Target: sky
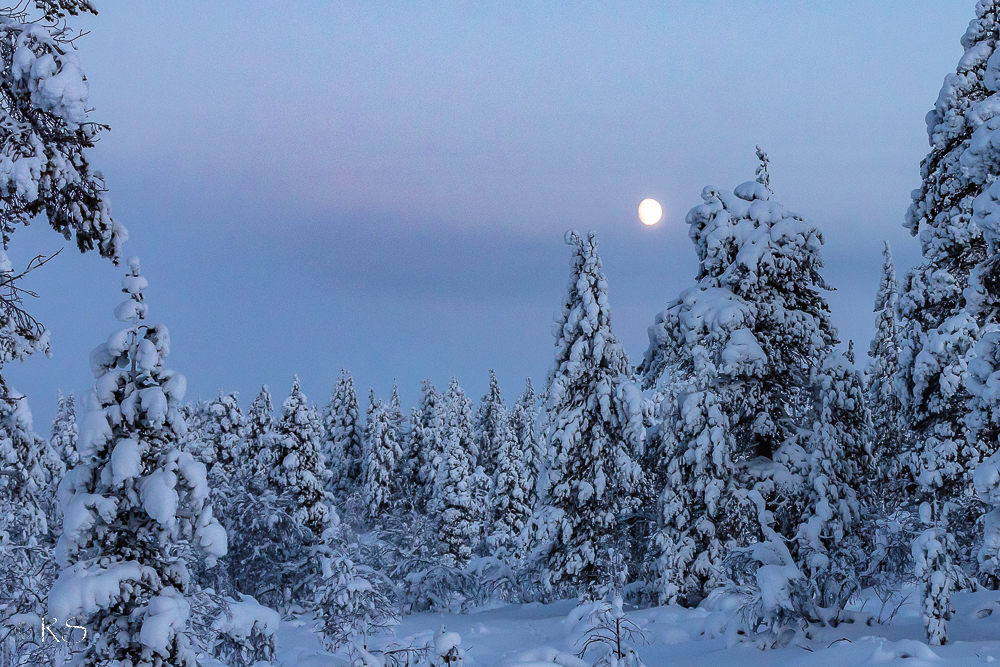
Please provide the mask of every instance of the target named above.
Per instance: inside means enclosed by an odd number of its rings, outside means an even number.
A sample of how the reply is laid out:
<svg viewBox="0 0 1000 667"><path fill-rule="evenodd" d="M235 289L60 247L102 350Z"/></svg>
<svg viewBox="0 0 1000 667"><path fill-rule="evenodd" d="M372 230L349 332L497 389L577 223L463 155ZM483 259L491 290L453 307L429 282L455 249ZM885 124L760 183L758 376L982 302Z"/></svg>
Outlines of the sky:
<svg viewBox="0 0 1000 667"><path fill-rule="evenodd" d="M97 0L100 15L70 22L90 32L76 43L90 86L91 118L111 126L89 157L107 179L115 218L130 231L124 254L141 257L152 321L168 325L173 342L169 366L187 376L189 400L237 390L245 408L265 382L280 405L297 373L310 400L325 405L341 368L351 371L364 407L369 386L384 400L397 380L404 407L416 405L424 377L442 388L454 374L475 401L485 393L491 368L511 404L529 375L540 388L555 355L551 327L565 296L572 252L562 241L566 229L595 230L610 290L613 327L634 363L641 361L654 317L695 280L696 256L683 219L707 184L729 189L755 177L757 143L768 152L774 198L817 225L824 233L825 279L838 289L828 295L842 340L854 339L862 365L874 327L873 303L881 269L882 240L891 242L899 275L919 260L919 244L901 225L928 146L924 118L962 54L959 40L974 13L975 0L896 0L826 3L781 1L535 2L216 0L210 3ZM15 234L8 253L15 265L68 246L56 259L29 276L30 311L52 331L52 354L5 367L7 382L27 394L39 433L48 433L57 391L83 393L93 383L88 353L119 327L112 315L124 270L92 253L81 255L40 220ZM648 196L663 204L665 218L653 228L640 224L635 209Z"/></svg>

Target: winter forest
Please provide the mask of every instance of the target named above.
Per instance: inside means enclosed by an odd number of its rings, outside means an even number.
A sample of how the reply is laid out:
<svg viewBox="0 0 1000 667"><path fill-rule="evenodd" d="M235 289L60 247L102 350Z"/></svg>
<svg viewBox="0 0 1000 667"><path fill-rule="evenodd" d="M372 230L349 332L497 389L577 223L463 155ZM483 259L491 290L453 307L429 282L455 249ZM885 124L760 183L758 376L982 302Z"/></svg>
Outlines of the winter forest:
<svg viewBox="0 0 1000 667"><path fill-rule="evenodd" d="M187 400L185 376L168 368L170 334L145 296L149 285L107 200L112 187L87 157L105 126L90 118L84 69L86 49L72 20L97 11L90 0L37 0L0 11L0 223L5 251L18 244L14 232L33 219L122 270L116 328L92 333L93 386L84 396L60 395L52 429L34 423L26 398L0 377L0 666L77 664L128 667L258 666L455 667L462 665L633 667L737 660L739 664L870 664L903 658L966 664L991 661L1000 644L1000 414L1000 1L981 0L961 42L965 52L926 118L929 149L904 220L922 251L922 263L897 275L887 242L881 283L870 287L877 334L869 344L843 347L825 294L822 230L780 204L763 148L753 178L730 189L705 188L685 218L699 269L687 287L652 318L642 359L629 359L614 330L596 234L566 231L569 282L554 331L554 359L542 386L501 387L492 370L487 395L469 397L455 377L444 387L425 381L415 407L358 387L347 369L330 381L330 397L305 397L297 377L250 397L224 392L208 400ZM38 256L22 270L0 252L0 367L49 352L49 331L33 316L25 276L60 258Z"/></svg>

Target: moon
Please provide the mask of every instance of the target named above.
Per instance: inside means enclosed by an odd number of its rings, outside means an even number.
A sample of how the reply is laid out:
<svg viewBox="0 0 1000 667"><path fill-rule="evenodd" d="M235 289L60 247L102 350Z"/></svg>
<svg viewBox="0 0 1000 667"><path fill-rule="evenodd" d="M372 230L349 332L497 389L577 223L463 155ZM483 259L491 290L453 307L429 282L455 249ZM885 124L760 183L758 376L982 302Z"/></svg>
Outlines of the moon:
<svg viewBox="0 0 1000 667"><path fill-rule="evenodd" d="M655 199L647 198L642 201L638 208L638 212L639 218L644 225L651 226L659 222L662 216L662 207Z"/></svg>

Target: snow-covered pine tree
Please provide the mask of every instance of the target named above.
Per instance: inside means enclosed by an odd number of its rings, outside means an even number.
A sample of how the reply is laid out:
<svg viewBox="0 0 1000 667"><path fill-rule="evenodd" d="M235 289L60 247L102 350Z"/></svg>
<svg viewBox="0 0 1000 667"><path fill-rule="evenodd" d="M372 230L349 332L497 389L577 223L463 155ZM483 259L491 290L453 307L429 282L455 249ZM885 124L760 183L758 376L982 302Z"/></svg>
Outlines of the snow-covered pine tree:
<svg viewBox="0 0 1000 667"><path fill-rule="evenodd" d="M187 430L179 411L186 383L183 376L167 369L164 364L171 343L165 326L147 324L146 283L136 258L130 258L122 287L128 298L115 309L115 317L129 326L113 334L91 354L91 366L97 380L87 397L78 445L82 463L69 472L60 486L60 500L64 509L64 531L55 550L62 571L48 595L48 614L61 620L81 617L94 640L87 643L79 663L87 667L111 664L193 666L196 661L191 635L188 564L200 549L209 567L226 552L226 533L212 516L205 466L178 447Z"/></svg>
<svg viewBox="0 0 1000 667"><path fill-rule="evenodd" d="M474 453L476 465L482 466L486 475L493 475L497 462L500 438L508 418L507 410L501 394L494 369L490 369L489 387L486 394L482 398L477 410L474 424L475 434L475 448Z"/></svg>
<svg viewBox="0 0 1000 667"><path fill-rule="evenodd" d="M404 493L412 498L411 503L414 509L419 512L425 511L434 493L437 475L437 467L442 459L444 448L444 409L443 400L429 380L423 380L422 391L418 406L411 411L409 442L407 449L410 457L409 466L413 468L413 487Z"/></svg>
<svg viewBox="0 0 1000 667"><path fill-rule="evenodd" d="M473 444L473 426L472 403L459 385L457 378L453 377L443 398L443 448L437 465L433 494L428 504L428 511L437 516L437 532L444 564L448 566L464 566L473 554L475 546L481 538L482 526L477 523L478 508L474 507L471 479L474 471L471 455Z"/></svg>
<svg viewBox="0 0 1000 667"><path fill-rule="evenodd" d="M603 577L597 558L625 537L624 521L639 505L644 476L637 461L643 452L645 432L642 416L642 397L626 354L612 331L607 283L601 267L594 232L584 237L571 230L564 238L574 249L571 274L561 316L553 329L556 339L556 358L549 373L545 409L549 412L545 493L539 513L544 535L541 553L544 583L549 587L568 586L587 596L598 595Z"/></svg>
<svg viewBox="0 0 1000 667"><path fill-rule="evenodd" d="M325 439L324 450L331 467L330 489L336 498L343 500L353 492L362 475L363 437L363 428L360 422L360 414L352 376L343 370L336 382L330 402L324 410Z"/></svg>
<svg viewBox="0 0 1000 667"><path fill-rule="evenodd" d="M369 522L374 523L383 520L392 507L392 499L396 483L395 475L398 461L402 454L397 438L398 434L397 426L394 422L395 415L391 405L387 407L377 400L373 388L370 392L370 404L367 414L365 432L365 446L363 460L363 478L361 492L365 516Z"/></svg>
<svg viewBox="0 0 1000 667"><path fill-rule="evenodd" d="M274 414L272 398L267 385L265 383L252 403L247 414L245 438L245 458L244 465L249 476L261 480L267 480L273 467L278 463L271 444L274 426Z"/></svg>
<svg viewBox="0 0 1000 667"><path fill-rule="evenodd" d="M907 425L902 414L902 406L893 384L899 370L899 332L895 313L897 300L897 282L889 244L885 241L883 253L884 260L882 277L875 302L876 332L868 353L872 360L868 373L868 402L873 424L872 455L872 464L869 468L871 481L876 488L877 496L883 498L899 498L901 491L897 484L898 478L896 469L900 452L907 446Z"/></svg>
<svg viewBox="0 0 1000 667"><path fill-rule="evenodd" d="M319 538L331 525L334 515L331 511L329 498L325 490L328 470L320 449L322 430L318 413L315 407L310 405L301 390L299 381L296 374L289 395L283 403L281 416L275 424L272 445L276 464L270 474L271 487L280 495L289 498L293 517L312 531Z"/></svg>
<svg viewBox="0 0 1000 667"><path fill-rule="evenodd" d="M52 436L50 440L51 446L61 457L67 469L79 464L79 456L76 449L76 444L78 433L78 428L76 419L75 398L72 392L66 398L58 391L57 396L57 414L52 425Z"/></svg>
<svg viewBox="0 0 1000 667"><path fill-rule="evenodd" d="M756 180L739 185L733 192L706 187L701 195L705 203L690 210L686 219L700 260L696 286L686 290L658 316L649 331L650 344L643 363L644 387L662 393L660 436L650 444L650 472L660 483L659 529L655 535L657 592L661 602L697 603L724 579L723 561L734 547L745 547L764 538L761 521L775 521L775 531L791 542L809 508L800 486L809 473L809 456L797 442L800 428L813 426L811 375L816 366L828 357L838 340L822 290L829 288L820 275L822 236L817 228L771 199L764 155L758 148L761 163Z"/></svg>

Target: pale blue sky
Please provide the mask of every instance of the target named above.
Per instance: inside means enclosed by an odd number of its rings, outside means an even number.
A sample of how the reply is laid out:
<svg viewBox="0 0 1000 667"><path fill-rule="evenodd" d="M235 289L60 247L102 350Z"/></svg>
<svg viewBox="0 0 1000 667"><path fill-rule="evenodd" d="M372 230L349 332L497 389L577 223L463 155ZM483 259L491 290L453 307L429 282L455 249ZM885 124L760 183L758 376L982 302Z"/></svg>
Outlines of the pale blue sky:
<svg viewBox="0 0 1000 667"><path fill-rule="evenodd" d="M341 366L351 370L364 400L370 385L384 398L397 377L405 404L414 405L424 376L442 387L454 373L475 400L485 392L488 368L496 368L509 403L528 374L540 385L552 360L551 322L563 298L570 263L563 231L596 229L610 286L614 327L635 363L642 357L653 316L694 279L695 255L682 219L707 184L730 189L754 176L756 143L769 150L776 198L823 229L835 324L864 353L871 335L882 238L892 242L900 272L919 258L918 243L900 226L927 147L923 118L963 52L958 42L974 12L975 0L851 2L341 2L244 0L212 3L99 0L100 17L79 22L91 33L79 41L79 55L90 82L94 119L112 125L91 157L108 178L115 215L131 232L125 251L143 259L152 317L171 328L171 367L187 375L190 399L238 389L245 404L266 381L280 404L297 372L310 399L325 403ZM11 383L29 396L39 431L47 432L56 390L83 392L91 382L88 352L112 332L122 269L71 248L32 279L41 296L30 307L51 329L54 355L4 369ZM16 264L63 245L60 236L38 224L15 234L10 254ZM664 204L665 220L653 229L639 224L634 209L645 196Z"/></svg>

